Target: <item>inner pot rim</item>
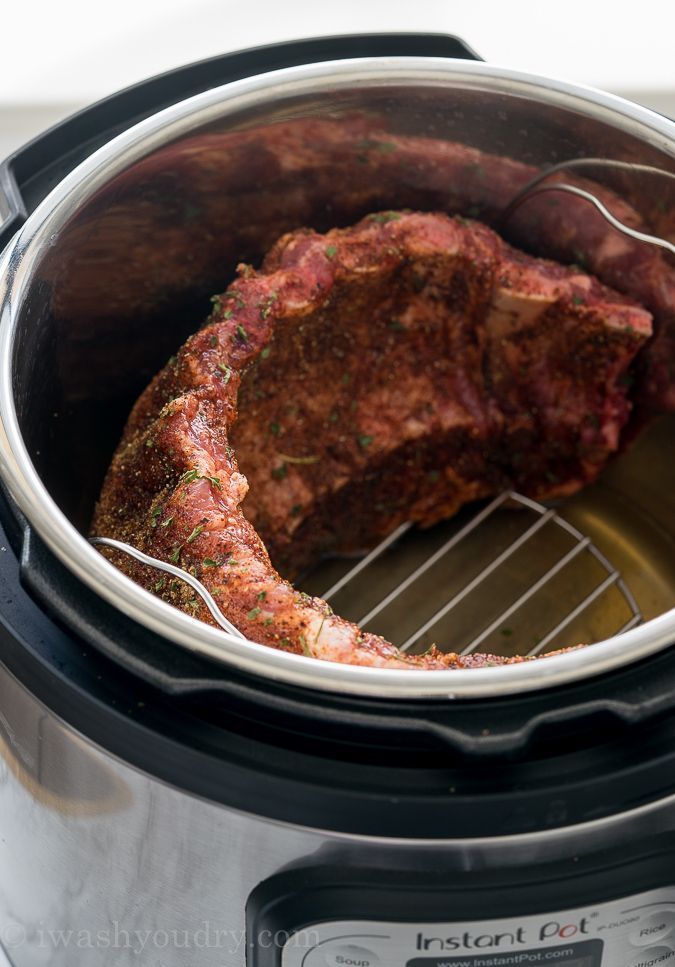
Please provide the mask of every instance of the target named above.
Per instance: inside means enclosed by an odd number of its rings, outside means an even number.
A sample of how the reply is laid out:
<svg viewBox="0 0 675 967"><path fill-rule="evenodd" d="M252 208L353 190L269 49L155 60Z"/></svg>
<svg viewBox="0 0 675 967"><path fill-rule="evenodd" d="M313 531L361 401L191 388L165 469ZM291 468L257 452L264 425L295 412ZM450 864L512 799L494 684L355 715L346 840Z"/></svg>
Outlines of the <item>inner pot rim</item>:
<svg viewBox="0 0 675 967"><path fill-rule="evenodd" d="M54 244L63 225L107 182L134 161L201 126L258 106L267 107L278 98L333 92L354 87L380 89L392 86L451 86L519 96L578 111L591 119L605 121L675 157L675 124L664 117L612 95L559 81L480 63L431 58L362 58L289 68L227 84L173 105L121 134L96 151L51 191L7 248L0 266L0 474L13 499L41 538L71 572L111 604L152 631L188 649L252 674L309 688L385 698L486 698L557 686L632 663L664 649L675 641L675 608L619 636L572 653L511 666L441 671L381 669L332 663L280 651L239 638L205 624L172 607L125 576L92 547L59 509L39 477L23 441L12 394L12 366L20 308L43 250Z"/></svg>

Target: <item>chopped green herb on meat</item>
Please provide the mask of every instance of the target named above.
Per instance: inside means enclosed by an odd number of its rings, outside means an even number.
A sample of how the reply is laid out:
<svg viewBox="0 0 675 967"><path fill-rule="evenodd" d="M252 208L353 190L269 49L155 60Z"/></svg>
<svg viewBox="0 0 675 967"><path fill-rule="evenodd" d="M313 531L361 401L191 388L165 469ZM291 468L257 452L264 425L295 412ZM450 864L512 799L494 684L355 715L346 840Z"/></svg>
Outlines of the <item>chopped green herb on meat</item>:
<svg viewBox="0 0 675 967"><path fill-rule="evenodd" d="M191 544L204 530L206 526L202 524L195 527L187 538L185 543Z"/></svg>

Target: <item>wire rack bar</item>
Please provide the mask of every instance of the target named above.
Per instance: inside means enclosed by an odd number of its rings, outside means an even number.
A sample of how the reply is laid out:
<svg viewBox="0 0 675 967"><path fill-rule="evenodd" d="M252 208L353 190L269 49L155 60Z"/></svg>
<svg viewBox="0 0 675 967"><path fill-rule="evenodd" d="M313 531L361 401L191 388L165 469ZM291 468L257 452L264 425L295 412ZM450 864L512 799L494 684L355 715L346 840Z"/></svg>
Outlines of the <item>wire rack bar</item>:
<svg viewBox="0 0 675 967"><path fill-rule="evenodd" d="M400 651L407 651L417 639L421 637L434 625L443 618L510 557L547 523L552 519L555 513L553 510L548 510L516 540L510 545L479 574L432 616L400 646Z"/></svg>
<svg viewBox="0 0 675 967"><path fill-rule="evenodd" d="M617 582L619 578L618 572L612 573L603 581L590 593L551 630L527 655L534 655L539 654L544 648L594 601L603 594L606 590Z"/></svg>
<svg viewBox="0 0 675 967"><path fill-rule="evenodd" d="M460 654L464 655L472 653L491 634L496 630L523 605L539 591L573 559L590 545L590 538L587 537L568 552L510 606L482 632L470 642Z"/></svg>
<svg viewBox="0 0 675 967"><path fill-rule="evenodd" d="M364 625L382 611L413 583L417 580L462 540L475 529L508 499L509 493L504 493L496 498L481 511L456 534L446 542L420 566L401 582L383 599L366 614L357 621L360 626Z"/></svg>
<svg viewBox="0 0 675 967"><path fill-rule="evenodd" d="M394 543L413 526L410 522L404 522L354 566L340 579L325 592L320 596L327 601L333 596L381 555L388 547Z"/></svg>
<svg viewBox="0 0 675 967"><path fill-rule="evenodd" d="M639 624L642 619L641 613L637 613L632 616L616 633L618 635L622 634L627 631Z"/></svg>

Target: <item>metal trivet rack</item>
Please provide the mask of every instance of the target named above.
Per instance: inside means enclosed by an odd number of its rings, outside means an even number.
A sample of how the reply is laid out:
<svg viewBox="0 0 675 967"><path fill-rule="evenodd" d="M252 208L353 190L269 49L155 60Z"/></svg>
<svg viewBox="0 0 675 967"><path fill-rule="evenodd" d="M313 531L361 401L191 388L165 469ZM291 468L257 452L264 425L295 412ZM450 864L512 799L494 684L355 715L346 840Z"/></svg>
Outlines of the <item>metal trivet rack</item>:
<svg viewBox="0 0 675 967"><path fill-rule="evenodd" d="M389 608L394 607L403 594L414 588L422 578L483 525L488 526L498 511L508 505L525 508L535 515L534 521L463 585L399 644L400 651L407 652L433 628L473 595L477 596L479 611L485 611L480 595L490 577L499 578L499 571L547 525L554 525L572 538L572 546L566 550L535 580L470 639L461 651L463 656L475 652L552 582L569 565L583 554L590 555L599 565L603 576L529 650L519 649L517 653L533 656L543 652L549 645L557 643L567 628L611 588L615 587L623 597L631 615L613 633L620 634L641 623L642 616L636 600L617 569L586 535L552 509L514 491L510 490L501 494L476 513L458 530L404 577L376 603L354 620L360 627L368 628L376 618L382 619ZM320 595L327 601L334 600L338 594L347 592L359 576L368 581L367 571L389 550L393 548L415 526L407 521L389 535Z"/></svg>

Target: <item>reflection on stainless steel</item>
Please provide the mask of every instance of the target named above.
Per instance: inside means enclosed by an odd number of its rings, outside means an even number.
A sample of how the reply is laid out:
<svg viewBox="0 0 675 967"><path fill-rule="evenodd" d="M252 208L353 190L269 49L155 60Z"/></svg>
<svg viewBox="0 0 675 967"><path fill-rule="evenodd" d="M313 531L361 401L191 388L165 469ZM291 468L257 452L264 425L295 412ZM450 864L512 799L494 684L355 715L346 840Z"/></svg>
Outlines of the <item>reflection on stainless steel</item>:
<svg viewBox="0 0 675 967"><path fill-rule="evenodd" d="M600 646L526 665L461 672L429 672L370 669L320 662L255 645L182 614L125 578L77 532L86 526L99 482L133 398L208 309L208 298L238 257L257 259L276 233L305 223L319 228L351 222L374 208L415 207L463 212L494 224L514 193L513 177L524 187L537 169L568 157L605 157L675 170L675 128L671 121L607 95L491 66L430 59L387 58L312 65L236 82L172 107L117 138L86 161L49 196L5 254L3 269L6 286L0 330L0 470L19 506L54 553L103 598L158 634L237 668L306 686L362 694L473 696L510 693L568 682L641 658L668 646L675 637L675 580L670 543L675 532L675 507L670 460L673 427L667 421L617 461L597 486L565 505L565 514L587 515L574 522L623 574L646 621L618 637L598 624ZM531 241L531 211L536 199L509 218L509 238L519 245ZM488 176L471 153L475 148L503 160L509 183ZM645 178L630 196L635 209L650 211L651 191ZM552 251L537 237L540 254L575 262L574 250ZM325 130L323 140L310 137L318 113ZM398 156L387 142L387 134L408 146ZM570 195L571 212L590 205ZM377 605L363 600L357 618ZM595 181L601 202L607 186ZM236 235L237 254L225 248ZM285 149L289 139L306 150ZM204 252L209 272L199 270ZM373 165L358 161L364 152Z"/></svg>
<svg viewBox="0 0 675 967"><path fill-rule="evenodd" d="M444 840L350 836L294 825L273 823L263 817L231 810L163 783L113 757L56 720L26 690L0 667L0 684L4 710L13 729L36 733L45 715L63 731L63 748L68 764L68 780L71 800L86 800L102 771L109 771L128 792L128 805L117 814L55 814L0 761L0 806L3 824L3 861L0 865L0 926L6 939L19 942L11 949L13 967L135 967L140 963L161 963L169 967L244 967L245 908L248 895L261 881L287 868L324 863L337 868L354 866L376 870L405 870L455 879L475 870L521 871L524 863L541 866L614 849L675 831L675 798L663 798L635 809L574 826L550 826L538 833L474 838L453 838L451 829ZM124 929L134 940L137 928L146 941L144 949L125 942ZM72 943L64 943L62 931L72 931ZM118 947L109 943L117 927ZM207 927L212 944L205 941Z"/></svg>
<svg viewBox="0 0 675 967"><path fill-rule="evenodd" d="M31 714L34 701L18 701L19 687L4 670L0 675L0 706L3 710L0 720L0 768L30 796L44 813L54 813L61 817L100 817L122 812L130 805L129 789L103 757L94 754L89 743L66 727L61 721L44 710L38 715ZM79 769L86 763L88 778L87 787L81 786L76 792L71 780L74 761Z"/></svg>

